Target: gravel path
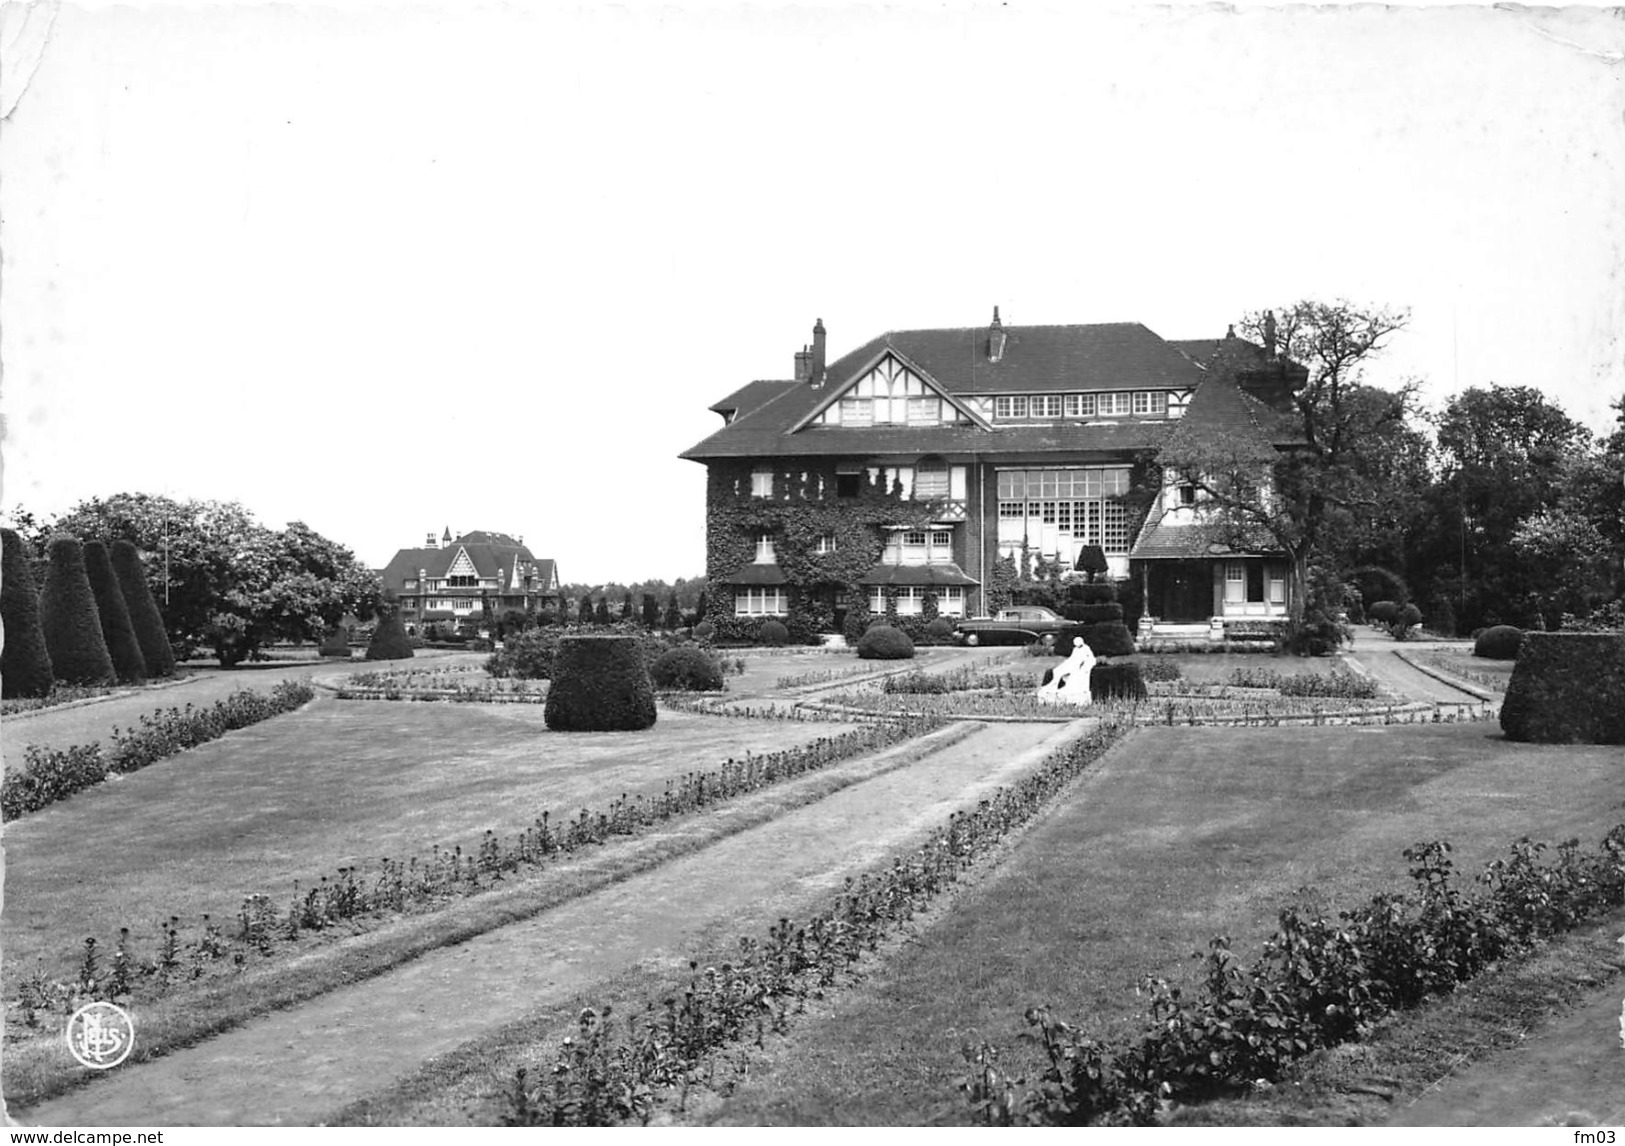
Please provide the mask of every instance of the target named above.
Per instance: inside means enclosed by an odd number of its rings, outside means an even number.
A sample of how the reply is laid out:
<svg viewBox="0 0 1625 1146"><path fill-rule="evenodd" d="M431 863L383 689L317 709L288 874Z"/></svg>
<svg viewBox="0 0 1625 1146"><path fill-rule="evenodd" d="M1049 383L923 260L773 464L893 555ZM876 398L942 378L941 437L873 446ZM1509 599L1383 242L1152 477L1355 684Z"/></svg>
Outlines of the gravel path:
<svg viewBox="0 0 1625 1146"><path fill-rule="evenodd" d="M1458 689L1419 670L1396 655L1401 648L1416 651L1439 646L1408 642L1403 647L1392 641L1382 644L1385 638L1378 637L1368 640L1357 640L1352 657L1373 677L1387 689L1407 699L1435 703L1478 703L1478 697L1462 689Z"/></svg>
<svg viewBox="0 0 1625 1146"><path fill-rule="evenodd" d="M808 806L533 918L423 957L389 973L257 1020L198 1045L109 1075L33 1110L10 1112L21 1122L40 1125L306 1125L416 1069L425 1060L535 1009L565 1000L591 984L641 964L679 963L706 932L721 926L756 935L778 918L788 903L835 891L845 876L867 869L890 852L922 838L953 810L974 802L1026 770L1057 744L1081 732L1087 721L1069 725L997 724L916 763L864 781Z"/></svg>

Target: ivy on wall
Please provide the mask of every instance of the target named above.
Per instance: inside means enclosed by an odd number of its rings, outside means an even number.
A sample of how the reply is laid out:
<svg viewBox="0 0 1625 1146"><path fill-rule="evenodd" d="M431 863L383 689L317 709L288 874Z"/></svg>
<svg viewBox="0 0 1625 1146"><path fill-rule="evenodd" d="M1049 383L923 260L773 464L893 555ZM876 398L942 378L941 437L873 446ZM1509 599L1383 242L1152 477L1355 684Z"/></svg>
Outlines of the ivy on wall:
<svg viewBox="0 0 1625 1146"><path fill-rule="evenodd" d="M813 595L817 586L836 585L845 588L849 614L869 592L859 582L881 559L889 527L924 529L946 517L948 500L905 500L900 481L876 481L868 470L856 475L856 496L838 497L835 462L809 459L805 466L779 466L773 474L772 497L751 497L752 472L760 462L711 462L708 467L707 510L707 574L716 589L708 602L708 619L716 626L718 639L755 640L762 618L735 617L733 591L723 591L728 577L755 561L757 536L764 533L773 536L776 563L785 576L789 615L782 619L795 642L812 642L835 625L831 605ZM832 539L832 551L819 553L820 540Z"/></svg>

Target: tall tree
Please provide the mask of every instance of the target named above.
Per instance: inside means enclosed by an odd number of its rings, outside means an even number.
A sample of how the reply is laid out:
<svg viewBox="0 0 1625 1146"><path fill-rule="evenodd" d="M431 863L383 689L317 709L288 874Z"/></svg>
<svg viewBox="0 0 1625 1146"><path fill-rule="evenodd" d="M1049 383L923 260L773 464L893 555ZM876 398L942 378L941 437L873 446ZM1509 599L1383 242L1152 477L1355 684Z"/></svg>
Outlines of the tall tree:
<svg viewBox="0 0 1625 1146"><path fill-rule="evenodd" d="M118 680L122 683L141 683L147 679L147 666L106 547L102 542L93 540L83 543L83 553L87 575L96 604L104 638Z"/></svg>
<svg viewBox="0 0 1625 1146"><path fill-rule="evenodd" d="M1256 346L1222 350L1208 366L1210 377L1200 385L1237 386L1257 377L1274 378L1274 419L1266 402L1251 395L1231 404L1241 416L1204 427L1182 423L1155 461L1196 487L1207 508L1207 530L1214 542L1245 550L1274 549L1287 557L1290 577L1289 607L1294 628L1302 628L1311 593L1311 569L1318 562L1331 562L1361 521L1372 521L1385 504L1386 461L1392 457L1391 442L1406 429L1416 387L1410 383L1393 392L1363 382L1365 367L1408 322L1405 310L1306 300L1276 311L1247 314L1237 326ZM1255 347L1264 347L1265 362L1255 361ZM1330 584L1325 576L1314 579L1317 585Z"/></svg>
<svg viewBox="0 0 1625 1146"><path fill-rule="evenodd" d="M94 597L86 571L81 543L78 538L58 535L48 545L49 566L40 599L41 625L54 674L58 680L77 685L98 685L115 681L115 673L102 632Z"/></svg>
<svg viewBox="0 0 1625 1146"><path fill-rule="evenodd" d="M1487 388L1470 388L1451 398L1436 424L1443 471L1435 492L1441 561L1453 559L1458 574L1459 621L1468 629L1502 620L1527 626L1542 624L1541 605L1545 588L1540 574L1512 542L1522 524L1545 510L1559 507L1567 476L1592 447L1589 432L1533 387L1492 385Z"/></svg>
<svg viewBox="0 0 1625 1146"><path fill-rule="evenodd" d="M162 616L153 599L139 552L130 540L121 539L114 542L110 550L111 559L149 675L153 677L169 677L175 674L175 660L165 629Z"/></svg>
<svg viewBox="0 0 1625 1146"><path fill-rule="evenodd" d="M378 576L358 563L349 551L296 521L280 532L264 528L238 503L182 502L141 494L122 494L81 503L56 524L102 542L129 539L145 554L153 595L160 605L172 644L184 657L200 646L210 646L223 665L235 665L274 640L313 641L330 631L348 611L365 621L375 613L380 599Z"/></svg>
<svg viewBox="0 0 1625 1146"><path fill-rule="evenodd" d="M660 626L661 613L657 597L653 593L645 592L642 596L642 619L645 627L652 629Z"/></svg>
<svg viewBox="0 0 1625 1146"><path fill-rule="evenodd" d="M54 677L41 625L39 598L27 543L11 528L0 531L0 542L3 546L3 563L0 567L0 622L4 629L4 640L0 652L0 693L5 699L47 696L52 690Z"/></svg>

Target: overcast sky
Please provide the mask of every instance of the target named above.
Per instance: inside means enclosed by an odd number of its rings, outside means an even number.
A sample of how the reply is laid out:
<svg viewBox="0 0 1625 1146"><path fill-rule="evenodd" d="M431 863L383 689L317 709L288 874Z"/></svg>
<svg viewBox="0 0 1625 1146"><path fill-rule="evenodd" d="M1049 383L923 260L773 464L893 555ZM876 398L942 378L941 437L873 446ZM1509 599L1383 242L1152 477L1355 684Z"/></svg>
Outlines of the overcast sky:
<svg viewBox="0 0 1625 1146"><path fill-rule="evenodd" d="M2 503L50 513L119 490L242 502L268 526L301 519L375 566L444 527L520 533L571 582L691 576L704 572L703 467L675 457L721 424L706 407L750 379L786 377L816 318L826 322L831 359L889 328L984 325L997 304L1007 325L1140 321L1167 338L1217 337L1245 311L1316 296L1407 307L1413 313L1376 380L1423 379L1429 401L1488 382L1536 386L1595 428L1625 383L1625 19L1593 9L1137 9L1110 15L1016 4L602 7L538 5L71 7L7 5L0 68L0 410L6 419Z"/></svg>

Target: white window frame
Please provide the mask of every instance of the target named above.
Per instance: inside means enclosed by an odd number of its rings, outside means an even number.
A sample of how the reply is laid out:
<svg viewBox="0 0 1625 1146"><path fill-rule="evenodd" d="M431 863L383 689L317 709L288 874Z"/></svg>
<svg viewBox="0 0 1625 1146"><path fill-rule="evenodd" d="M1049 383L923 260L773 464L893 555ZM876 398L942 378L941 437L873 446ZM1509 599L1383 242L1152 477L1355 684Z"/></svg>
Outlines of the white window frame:
<svg viewBox="0 0 1625 1146"><path fill-rule="evenodd" d="M757 467L752 470L751 477L751 496L755 498L772 498L774 472L771 468L763 467Z"/></svg>
<svg viewBox="0 0 1625 1146"><path fill-rule="evenodd" d="M740 586L735 588L735 616L785 616L788 612L783 586Z"/></svg>
<svg viewBox="0 0 1625 1146"><path fill-rule="evenodd" d="M898 616L919 616L923 611L923 601L927 586L897 586L895 590L896 609Z"/></svg>
<svg viewBox="0 0 1625 1146"><path fill-rule="evenodd" d="M965 606L964 591L962 586L942 586L936 588L939 615L946 616L961 617L965 616Z"/></svg>
<svg viewBox="0 0 1625 1146"><path fill-rule="evenodd" d="M776 564L776 555L773 534L764 532L756 535L754 563L761 564Z"/></svg>
<svg viewBox="0 0 1625 1146"><path fill-rule="evenodd" d="M816 542L815 551L819 554L829 554L837 551L836 535L832 532L827 532L820 535Z"/></svg>

